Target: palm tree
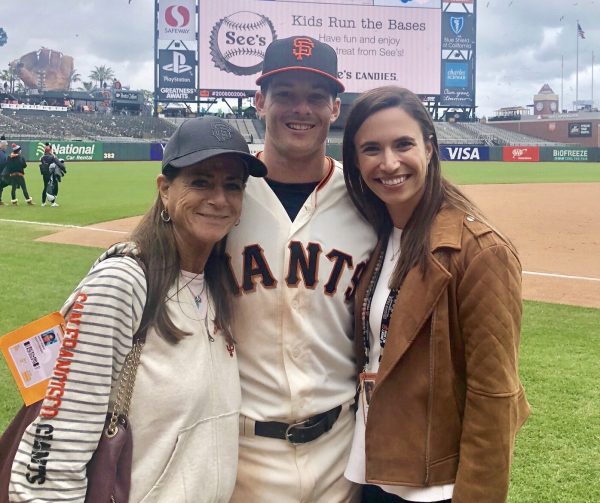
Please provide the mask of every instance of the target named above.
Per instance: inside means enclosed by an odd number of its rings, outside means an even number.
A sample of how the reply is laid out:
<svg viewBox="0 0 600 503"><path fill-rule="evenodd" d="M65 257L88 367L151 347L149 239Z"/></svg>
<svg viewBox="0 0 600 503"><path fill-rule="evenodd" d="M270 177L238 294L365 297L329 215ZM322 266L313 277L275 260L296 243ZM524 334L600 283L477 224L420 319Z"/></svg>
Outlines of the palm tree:
<svg viewBox="0 0 600 503"><path fill-rule="evenodd" d="M69 75L68 86L68 90L71 90L72 86L75 82L81 82L81 75L77 72L76 68L72 69Z"/></svg>
<svg viewBox="0 0 600 503"><path fill-rule="evenodd" d="M2 70L0 73L0 79L9 84L8 85L8 92L13 93L21 86L22 86L22 82L20 78L16 72L16 67L9 66L8 69Z"/></svg>
<svg viewBox="0 0 600 503"><path fill-rule="evenodd" d="M109 67L103 66L96 66L92 72L90 73L89 78L99 83L100 90L104 87L104 82L114 79L114 71Z"/></svg>
<svg viewBox="0 0 600 503"><path fill-rule="evenodd" d="M92 81L81 81L82 83L82 87L81 85L79 89L85 91L90 92L94 89L94 85Z"/></svg>

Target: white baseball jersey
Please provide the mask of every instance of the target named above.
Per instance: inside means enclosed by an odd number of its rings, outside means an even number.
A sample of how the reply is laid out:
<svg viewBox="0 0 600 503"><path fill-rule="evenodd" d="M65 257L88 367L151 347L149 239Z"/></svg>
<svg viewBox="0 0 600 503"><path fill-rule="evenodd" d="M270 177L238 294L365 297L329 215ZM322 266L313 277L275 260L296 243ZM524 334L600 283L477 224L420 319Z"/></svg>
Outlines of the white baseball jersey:
<svg viewBox="0 0 600 503"><path fill-rule="evenodd" d="M309 197L292 223L280 201L264 179L250 177L248 181L240 225L234 228L228 238L227 250L239 292L234 301L233 335L236 341L242 386L242 414L260 421L273 420L287 422L308 417L331 409L353 398L355 391L355 370L352 327L354 290L376 241L376 235L370 224L357 212L347 193L341 165L332 163L332 168Z"/></svg>

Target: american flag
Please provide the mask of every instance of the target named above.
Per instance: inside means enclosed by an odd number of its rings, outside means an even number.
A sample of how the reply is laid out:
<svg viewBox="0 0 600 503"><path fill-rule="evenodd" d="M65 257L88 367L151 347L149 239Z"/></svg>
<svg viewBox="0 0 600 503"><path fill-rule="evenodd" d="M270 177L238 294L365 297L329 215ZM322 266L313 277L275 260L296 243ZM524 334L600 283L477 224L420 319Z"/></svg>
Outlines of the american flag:
<svg viewBox="0 0 600 503"><path fill-rule="evenodd" d="M585 39L585 34L578 21L577 24L577 34L581 39Z"/></svg>

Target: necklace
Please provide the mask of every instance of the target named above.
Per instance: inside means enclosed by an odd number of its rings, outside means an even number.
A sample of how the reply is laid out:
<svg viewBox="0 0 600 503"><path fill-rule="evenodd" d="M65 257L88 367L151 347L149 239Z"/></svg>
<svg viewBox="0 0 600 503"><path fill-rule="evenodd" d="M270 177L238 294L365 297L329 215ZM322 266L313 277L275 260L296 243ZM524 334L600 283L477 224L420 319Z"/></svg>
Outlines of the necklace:
<svg viewBox="0 0 600 503"><path fill-rule="evenodd" d="M209 323L209 319L211 300L207 293L207 284L203 273L194 274L185 271L181 271L181 275L184 280L187 280L185 284L178 289L180 292L185 286L192 296L196 307L200 315L199 321L203 321L205 329L209 342L215 342L215 338L211 333ZM231 358L233 358L235 349L233 342L226 342L226 348ZM216 320L213 320L215 333L219 330ZM200 291L196 290L199 286ZM196 289L192 288L193 285Z"/></svg>
<svg viewBox="0 0 600 503"><path fill-rule="evenodd" d="M401 243L402 229L394 228L392 232L389 237L391 250L391 255L389 259L391 262L395 262L399 256L401 252ZM397 245L397 250L396 248Z"/></svg>
<svg viewBox="0 0 600 503"><path fill-rule="evenodd" d="M184 286L186 286L193 298L197 309L202 313L203 312L207 315L207 310L203 303L203 299L205 296L206 284L203 273L199 273L192 276L188 273L182 271L182 275L184 279L188 279ZM197 287L200 285L200 291L199 291L191 286Z"/></svg>
<svg viewBox="0 0 600 503"><path fill-rule="evenodd" d="M189 285L189 281L186 285L191 294L192 294L196 308L200 310L202 305L202 298L205 291L206 285L206 284L203 280L202 288L200 292L196 294L194 292L190 286Z"/></svg>

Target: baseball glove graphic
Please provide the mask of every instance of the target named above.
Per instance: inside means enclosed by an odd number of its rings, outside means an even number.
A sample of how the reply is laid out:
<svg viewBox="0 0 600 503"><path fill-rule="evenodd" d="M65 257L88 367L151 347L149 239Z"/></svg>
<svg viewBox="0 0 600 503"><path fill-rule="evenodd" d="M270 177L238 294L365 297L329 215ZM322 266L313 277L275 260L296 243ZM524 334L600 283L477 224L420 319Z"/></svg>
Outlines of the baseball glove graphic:
<svg viewBox="0 0 600 503"><path fill-rule="evenodd" d="M27 88L36 89L41 87L45 90L66 90L69 86L70 75L73 70L74 66L73 58L62 53L48 48L42 48L37 51L33 51L10 63L10 67L14 69Z"/></svg>

